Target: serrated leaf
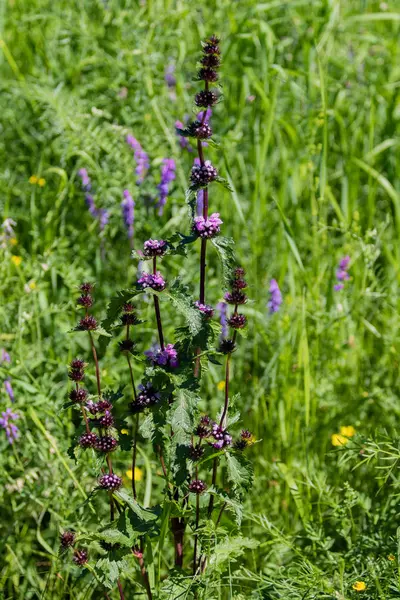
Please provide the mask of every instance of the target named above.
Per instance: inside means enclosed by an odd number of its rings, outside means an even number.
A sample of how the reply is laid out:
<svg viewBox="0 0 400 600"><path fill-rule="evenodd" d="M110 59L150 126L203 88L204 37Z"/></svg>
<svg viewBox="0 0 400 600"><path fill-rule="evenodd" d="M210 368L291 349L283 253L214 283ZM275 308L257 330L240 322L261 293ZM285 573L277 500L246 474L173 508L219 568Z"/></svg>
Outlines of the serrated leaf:
<svg viewBox="0 0 400 600"><path fill-rule="evenodd" d="M161 508L158 506L151 508L144 508L136 501L124 490L120 490L114 493L116 497L124 502L128 508L126 512L126 517L127 521L125 523L128 531L134 532L142 534L151 532L156 533L158 529L157 522L161 513Z"/></svg>
<svg viewBox="0 0 400 600"><path fill-rule="evenodd" d="M217 236L219 237L212 238L211 241L218 253L221 262L225 286L229 288L231 283L233 269L236 267L236 260L233 248L234 246L234 242L232 238L228 238L221 236Z"/></svg>
<svg viewBox="0 0 400 600"><path fill-rule="evenodd" d="M184 285L177 277L172 284L164 293L170 300L179 313L185 318L187 325L192 336L196 336L201 330L203 323L202 314L193 305L193 300L188 287L189 286Z"/></svg>
<svg viewBox="0 0 400 600"><path fill-rule="evenodd" d="M234 538L230 537L221 542L215 546L212 554L209 560L210 569L222 573L227 563L230 563L243 554L246 550L255 548L259 545L258 541L239 536Z"/></svg>
<svg viewBox="0 0 400 600"><path fill-rule="evenodd" d="M118 580L120 573L128 568L128 564L124 559L120 560L115 560L108 557L104 558L100 558L95 565L95 569L97 578L106 588L111 589L115 586L117 580Z"/></svg>
<svg viewBox="0 0 400 600"><path fill-rule="evenodd" d="M121 290L117 292L115 297L113 297L108 305L107 310L107 314L106 319L102 320L102 325L106 331L112 326L120 314L122 309L123 305L128 302L134 297L139 294L144 292L141 288L135 288L129 289Z"/></svg>
<svg viewBox="0 0 400 600"><path fill-rule="evenodd" d="M253 479L253 470L251 464L243 454L235 454L228 452L225 455L227 464L228 478L233 484L234 488L247 490L251 487Z"/></svg>
<svg viewBox="0 0 400 600"><path fill-rule="evenodd" d="M228 181L224 178L220 177L218 177L214 180L221 185L226 189L231 192L233 192L233 190L231 186Z"/></svg>

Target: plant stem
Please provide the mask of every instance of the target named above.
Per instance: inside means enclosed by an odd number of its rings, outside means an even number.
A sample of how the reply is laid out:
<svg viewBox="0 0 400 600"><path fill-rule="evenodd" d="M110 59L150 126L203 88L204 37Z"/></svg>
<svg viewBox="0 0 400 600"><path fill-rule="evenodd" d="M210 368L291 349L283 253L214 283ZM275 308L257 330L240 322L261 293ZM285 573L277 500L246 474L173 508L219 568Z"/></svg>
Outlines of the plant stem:
<svg viewBox="0 0 400 600"><path fill-rule="evenodd" d="M195 575L197 570L197 554L198 536L197 532L199 525L200 500L200 498L199 494L196 494L196 511L195 534L194 543L193 566L193 575ZM196 479L198 479L198 469L196 466Z"/></svg>
<svg viewBox="0 0 400 600"><path fill-rule="evenodd" d="M119 580L117 580L117 584L119 592L120 598L120 600L125 600L125 598L123 592L122 586Z"/></svg>
<svg viewBox="0 0 400 600"><path fill-rule="evenodd" d="M159 339L161 350L164 350L164 339L163 334L161 317L160 310L159 301L158 297L155 295L153 296L154 300L154 305L156 317L158 331ZM156 257L154 257L153 260L153 274L157 273L156 272Z"/></svg>
<svg viewBox="0 0 400 600"><path fill-rule="evenodd" d="M215 488L217 476L218 458L215 458L213 462L212 481L211 485ZM212 494L211 493L210 498L208 510L208 516L211 517L212 511L213 513L214 500L214 495Z"/></svg>
<svg viewBox="0 0 400 600"><path fill-rule="evenodd" d="M100 373L99 364L96 350L91 332L89 330L89 335L91 346L93 357L95 363L96 373L97 388L99 399L101 396L101 392Z"/></svg>
<svg viewBox="0 0 400 600"><path fill-rule="evenodd" d="M228 410L229 402L229 387L230 367L231 353L229 353L226 359L225 382L225 396L224 407L220 422L220 427L224 429L226 425L226 419Z"/></svg>
<svg viewBox="0 0 400 600"><path fill-rule="evenodd" d="M137 413L136 418L135 425L135 429L133 438L133 442L132 465L132 488L133 496L135 500L137 499L137 495L135 479L136 458L137 456L137 441L139 425L139 413Z"/></svg>
<svg viewBox="0 0 400 600"><path fill-rule="evenodd" d="M152 600L153 596L152 595L149 579L147 571L145 565L143 555L143 551L139 551L132 549L132 552L138 559L139 564L141 573L146 591L148 599L148 600Z"/></svg>
<svg viewBox="0 0 400 600"><path fill-rule="evenodd" d="M127 354L127 360L130 372L130 374L131 382L133 390L133 394L135 401L137 398L137 396L136 389L134 381L133 371L129 354Z"/></svg>
<svg viewBox="0 0 400 600"><path fill-rule="evenodd" d="M217 528L219 524L223 513L227 505L226 501L221 508L220 512L217 519L215 526Z"/></svg>

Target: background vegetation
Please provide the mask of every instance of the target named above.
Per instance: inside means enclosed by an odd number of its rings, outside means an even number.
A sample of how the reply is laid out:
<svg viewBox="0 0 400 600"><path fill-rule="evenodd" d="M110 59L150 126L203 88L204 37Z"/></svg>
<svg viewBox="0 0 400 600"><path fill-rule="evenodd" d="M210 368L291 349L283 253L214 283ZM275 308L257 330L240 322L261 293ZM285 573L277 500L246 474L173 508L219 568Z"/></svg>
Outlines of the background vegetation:
<svg viewBox="0 0 400 600"><path fill-rule="evenodd" d="M210 583L209 598L302 599L400 598L398 564L399 358L400 197L399 192L399 16L394 2L326 0L275 2L215 0L197 4L189 1L3 0L0 23L0 212L16 222L15 237L0 247L0 339L12 362L0 364L0 378L11 378L21 437L11 446L0 429L1 532L0 541L0 594L9 599L100 597L95 581L58 557L59 530L85 520L82 492L93 487L93 466L90 461L75 463L66 455L76 428L68 411L60 410L67 394L67 363L75 354L88 352L83 342L67 333L76 323L76 287L84 278L96 282L96 313L101 318L114 292L132 283L137 272L121 217L122 190L129 188L136 202L135 243L189 229L184 193L193 155L180 147L173 124L191 112L192 76L201 38L214 32L222 36L223 101L214 110L213 129L222 151L209 150L222 175L232 183L233 194L218 186L211 190L211 207L222 214L224 234L233 236L249 282L248 335L234 357L232 391L238 394L245 425L261 441L249 452L255 468L255 487L246 499L241 535L258 543L247 549L238 544L237 557L221 558L222 577ZM77 173L83 166L90 172L99 205L110 211L110 221L102 234L87 209ZM163 217L153 207L163 157L176 159L177 175ZM128 381L114 341L100 352L104 380L112 388ZM132 152L124 139L131 132L151 157L150 173L142 194L136 187ZM149 462L145 443L141 444L139 496L157 497L161 482L157 465ZM204 391L204 406L215 412L222 402L222 369L212 364ZM178 256L165 261L169 279L178 274L192 286L197 285L198 255L184 265ZM221 298L218 262L210 250L208 298L215 305ZM271 277L278 281L285 299L279 313L268 315L268 287ZM336 266L345 254L352 258L344 291L334 292ZM357 432L335 447L330 437L346 425ZM144 350L153 342L151 305L142 343ZM167 65L175 65L176 87L168 87L164 78ZM177 315L165 304L166 325L172 327ZM3 386L0 398L2 411L12 404ZM137 576L135 597L145 597ZM227 517L220 535L235 526ZM29 183L32 174L46 182ZM367 589L358 591L356 582L364 583ZM100 518L107 508L97 505Z"/></svg>

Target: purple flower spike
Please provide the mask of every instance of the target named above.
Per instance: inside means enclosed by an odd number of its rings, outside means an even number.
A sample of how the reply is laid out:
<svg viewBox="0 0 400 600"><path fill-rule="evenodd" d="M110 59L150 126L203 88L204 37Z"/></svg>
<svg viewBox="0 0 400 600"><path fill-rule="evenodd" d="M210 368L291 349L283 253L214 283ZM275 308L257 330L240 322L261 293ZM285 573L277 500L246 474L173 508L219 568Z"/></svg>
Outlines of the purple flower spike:
<svg viewBox="0 0 400 600"><path fill-rule="evenodd" d="M277 281L273 278L270 282L269 293L270 291L270 298L267 305L271 314L278 312L279 309L282 303L282 295L279 288Z"/></svg>
<svg viewBox="0 0 400 600"><path fill-rule="evenodd" d="M348 271L350 260L350 256L347 255L340 260L338 268L336 272L336 276L338 283L334 285L334 290L339 291L344 289L344 283L342 282L349 281L350 277L347 271Z"/></svg>
<svg viewBox="0 0 400 600"><path fill-rule="evenodd" d="M222 339L227 337L228 333L227 314L227 304L224 302L219 302L216 307L219 313L220 319L220 323L222 328L221 333L221 337Z"/></svg>
<svg viewBox="0 0 400 600"><path fill-rule="evenodd" d="M189 150L187 151L189 152L193 152L193 148L191 146L187 137L178 134L179 142L181 148ZM175 123L175 128L181 130L185 130L185 125L180 121L178 119Z"/></svg>
<svg viewBox="0 0 400 600"><path fill-rule="evenodd" d="M121 204L122 212L124 223L127 229L129 239L133 239L134 229L134 211L135 203L131 195L128 190L124 190L123 194L124 198Z"/></svg>
<svg viewBox="0 0 400 600"><path fill-rule="evenodd" d="M134 159L136 163L136 171L137 178L136 182L138 186L143 182L148 170L150 165L149 158L147 154L143 149L141 145L132 135L127 135L126 140L127 144L134 150Z"/></svg>
<svg viewBox="0 0 400 600"><path fill-rule="evenodd" d="M4 382L4 386L7 394L12 402L16 401L15 400L14 392L12 386L11 381L8 377Z"/></svg>
<svg viewBox="0 0 400 600"><path fill-rule="evenodd" d="M169 184L174 180L176 176L175 171L176 167L174 159L169 159L165 158L162 163L161 178L160 184L157 187L159 191L159 199L157 205L158 210L158 214L160 217L163 213L164 207L167 201L168 194L169 190Z"/></svg>
<svg viewBox="0 0 400 600"><path fill-rule="evenodd" d="M232 442L232 437L226 430L221 427L215 422L212 426L211 434L215 441L211 444L214 448L219 449L229 446Z"/></svg>
<svg viewBox="0 0 400 600"><path fill-rule="evenodd" d="M156 240L150 239L144 242L144 249L143 253L145 257L159 257L164 255L168 247L167 243L163 240Z"/></svg>
<svg viewBox="0 0 400 600"><path fill-rule="evenodd" d="M216 168L212 164L210 160L206 160L203 166L196 163L192 168L190 177L193 184L201 186L205 186L209 183L214 180L218 177L218 172Z"/></svg>
<svg viewBox="0 0 400 600"><path fill-rule="evenodd" d="M159 365L168 367L175 368L179 366L178 355L176 350L173 344L167 344L163 350L160 348L155 348L144 352L145 356L154 363Z"/></svg>
<svg viewBox="0 0 400 600"><path fill-rule="evenodd" d="M138 284L142 286L143 290L149 287L156 291L161 291L165 289L166 283L162 276L160 272L157 271L155 274L144 272L142 272L141 276L138 280Z"/></svg>
<svg viewBox="0 0 400 600"><path fill-rule="evenodd" d="M11 363L11 358L9 353L3 348L1 349L0 358L0 363L6 362L7 363Z"/></svg>
<svg viewBox="0 0 400 600"><path fill-rule="evenodd" d="M79 177L80 176L82 184L82 189L87 192L91 190L91 181L87 171L85 168L81 168L78 172Z"/></svg>
<svg viewBox="0 0 400 600"><path fill-rule="evenodd" d="M214 237L220 233L220 226L223 222L219 217L219 213L214 213L206 219L202 216L195 217L193 225L193 231L198 234L202 238L206 238L208 239Z"/></svg>
<svg viewBox="0 0 400 600"><path fill-rule="evenodd" d="M4 428L9 443L12 444L19 438L20 434L18 427L12 422L19 418L18 414L13 412L11 408L7 408L6 411L1 413L0 422L0 427Z"/></svg>
<svg viewBox="0 0 400 600"><path fill-rule="evenodd" d="M203 117L204 119L204 123L208 124L212 116L212 110L211 108L207 108L207 109L205 112L205 118L204 115L204 111L201 111L197 114L196 119L201 122L203 122Z"/></svg>
<svg viewBox="0 0 400 600"><path fill-rule="evenodd" d="M164 78L168 88L173 88L176 86L175 69L175 63L171 63L166 66Z"/></svg>

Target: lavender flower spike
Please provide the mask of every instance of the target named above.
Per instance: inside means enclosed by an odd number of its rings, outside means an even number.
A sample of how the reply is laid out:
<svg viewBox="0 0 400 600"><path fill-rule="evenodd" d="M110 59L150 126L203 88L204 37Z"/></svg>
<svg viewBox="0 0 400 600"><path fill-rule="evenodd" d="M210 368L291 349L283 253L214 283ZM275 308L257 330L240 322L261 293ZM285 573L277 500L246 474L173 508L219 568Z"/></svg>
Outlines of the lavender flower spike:
<svg viewBox="0 0 400 600"><path fill-rule="evenodd" d="M8 352L3 348L1 349L0 358L0 363L6 362L7 363L11 363L11 358Z"/></svg>
<svg viewBox="0 0 400 600"><path fill-rule="evenodd" d="M134 211L135 203L133 199L128 190L124 190L123 194L124 198L121 204L123 219L128 232L128 236L131 240L133 238L134 230L133 225L134 227Z"/></svg>
<svg viewBox="0 0 400 600"><path fill-rule="evenodd" d="M11 421L13 421L19 418L18 414L13 412L11 408L7 408L6 411L1 413L2 415L0 419L0 425L5 431L8 440L11 445L18 439L20 434L18 427Z"/></svg>
<svg viewBox="0 0 400 600"><path fill-rule="evenodd" d="M159 200L156 206L158 207L158 214L160 217L163 213L164 207L166 203L168 195L169 187L169 183L175 180L176 175L175 172L176 167L174 159L169 159L165 158L162 163L161 178L160 184L157 186L160 193L159 196Z"/></svg>
<svg viewBox="0 0 400 600"><path fill-rule="evenodd" d="M13 390L10 378L7 378L4 382L4 386L5 390L11 401L12 402L16 401L15 400L14 390Z"/></svg>
<svg viewBox="0 0 400 600"><path fill-rule="evenodd" d="M278 311L282 303L282 295L279 288L277 281L273 278L270 282L269 293L270 291L270 298L268 302L268 307L271 314Z"/></svg>
<svg viewBox="0 0 400 600"><path fill-rule="evenodd" d="M193 152L193 148L190 145L188 138L184 136L178 134L179 142L181 148L189 150L187 151L189 152ZM185 125L180 121L178 119L175 123L175 128L179 130L185 130Z"/></svg>
<svg viewBox="0 0 400 600"><path fill-rule="evenodd" d="M91 181L87 171L85 168L81 168L78 172L79 177L80 176L82 184L82 189L88 193L91 189Z"/></svg>
<svg viewBox="0 0 400 600"><path fill-rule="evenodd" d="M143 149L141 145L132 135L127 135L126 140L127 144L134 150L134 158L136 162L136 171L137 178L136 182L138 186L143 182L149 168L149 158L147 154Z"/></svg>
<svg viewBox="0 0 400 600"><path fill-rule="evenodd" d="M162 366L166 366L171 368L175 368L179 366L178 356L177 352L173 344L167 344L163 350L157 347L147 351L144 353L146 357L154 363Z"/></svg>
<svg viewBox="0 0 400 600"><path fill-rule="evenodd" d="M221 339L226 338L228 334L227 313L227 304L224 302L219 302L216 307L219 313L220 319L220 323L222 328L221 331Z"/></svg>
<svg viewBox="0 0 400 600"><path fill-rule="evenodd" d="M336 272L336 276L338 283L334 285L334 290L337 291L344 289L344 283L342 282L349 281L350 277L347 271L349 266L350 260L350 256L347 255L339 261L339 266Z"/></svg>

